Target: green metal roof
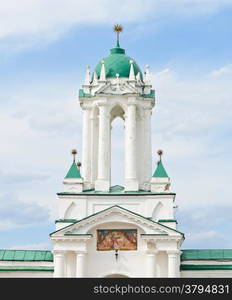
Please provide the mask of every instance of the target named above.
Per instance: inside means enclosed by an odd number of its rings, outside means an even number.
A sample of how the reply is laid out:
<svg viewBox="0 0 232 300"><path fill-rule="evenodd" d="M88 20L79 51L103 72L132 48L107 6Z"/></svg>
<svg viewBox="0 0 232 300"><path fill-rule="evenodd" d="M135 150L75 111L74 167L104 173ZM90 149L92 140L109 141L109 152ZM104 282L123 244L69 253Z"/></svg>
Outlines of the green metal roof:
<svg viewBox="0 0 232 300"><path fill-rule="evenodd" d="M181 258L182 261L191 260L232 260L232 249L188 249L186 250L180 250L182 251Z"/></svg>
<svg viewBox="0 0 232 300"><path fill-rule="evenodd" d="M51 251L30 250L0 250L0 261L53 261L53 255Z"/></svg>
<svg viewBox="0 0 232 300"><path fill-rule="evenodd" d="M169 177L165 169L164 168L164 167L161 160L157 163L157 167L152 177L157 177L161 178L160 177L164 178L165 177Z"/></svg>
<svg viewBox="0 0 232 300"><path fill-rule="evenodd" d="M75 162L76 161L74 161L71 166L66 176L64 177L67 178L81 178L81 176L80 171Z"/></svg>
<svg viewBox="0 0 232 300"><path fill-rule="evenodd" d="M114 48L110 50L110 55L106 57L103 58L105 67L106 77L106 78L115 77L118 72L120 78L121 77L129 77L130 69L130 60L133 60L133 64L135 76L136 76L139 71L140 73L141 79L143 78L143 74L140 69L135 60L125 54L125 50L119 47ZM98 79L100 76L101 68L102 62L101 64L102 59L97 65L95 69L96 75L97 73Z"/></svg>

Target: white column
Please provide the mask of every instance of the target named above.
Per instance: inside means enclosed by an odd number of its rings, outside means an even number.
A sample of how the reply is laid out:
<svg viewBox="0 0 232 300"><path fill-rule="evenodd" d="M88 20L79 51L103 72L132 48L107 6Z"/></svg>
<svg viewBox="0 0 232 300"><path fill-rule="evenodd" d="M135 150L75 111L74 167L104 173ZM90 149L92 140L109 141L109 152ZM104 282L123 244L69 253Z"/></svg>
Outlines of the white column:
<svg viewBox="0 0 232 300"><path fill-rule="evenodd" d="M110 185L110 120L109 116L108 107L105 103L99 103L99 136L98 157L98 178L95 184L95 190L102 191L109 191Z"/></svg>
<svg viewBox="0 0 232 300"><path fill-rule="evenodd" d="M94 184L97 179L98 158L98 119L94 112L92 112L91 121L91 187L94 187Z"/></svg>
<svg viewBox="0 0 232 300"><path fill-rule="evenodd" d="M150 182L152 174L152 163L151 144L151 109L150 107L146 107L145 109L144 107L144 140L143 147L144 159L143 163L144 167L144 182L147 184L145 185L150 185Z"/></svg>
<svg viewBox="0 0 232 300"><path fill-rule="evenodd" d="M154 251L152 252L148 252L147 255L147 277L149 277L153 278L157 277L156 259L157 252L158 251Z"/></svg>
<svg viewBox="0 0 232 300"><path fill-rule="evenodd" d="M83 278L85 275L85 253L81 252L76 252L76 277L79 278Z"/></svg>
<svg viewBox="0 0 232 300"><path fill-rule="evenodd" d="M82 153L82 163L83 165L82 170L84 181L85 188L88 188L90 184L91 178L91 164L90 149L91 151L90 144L91 137L90 134L90 112L89 108L83 107L83 136L82 140L83 144Z"/></svg>
<svg viewBox="0 0 232 300"><path fill-rule="evenodd" d="M136 104L133 102L129 102L127 108L125 124L125 190L130 191L137 191L138 189L137 167L137 163L136 135Z"/></svg>
<svg viewBox="0 0 232 300"><path fill-rule="evenodd" d="M54 251L54 277L58 278L60 277L64 277L64 252L59 251L58 253L58 251Z"/></svg>
<svg viewBox="0 0 232 300"><path fill-rule="evenodd" d="M178 263L179 259L178 260L179 254L180 252L177 250L169 250L171 251L167 251L168 257L168 277L172 277L170 278L176 277L180 277L180 273L179 268L180 267Z"/></svg>
<svg viewBox="0 0 232 300"><path fill-rule="evenodd" d="M75 267L76 259L75 253L71 251L67 251L69 252L66 252L65 257L66 273L66 277L70 278L75 277L75 273L76 269Z"/></svg>

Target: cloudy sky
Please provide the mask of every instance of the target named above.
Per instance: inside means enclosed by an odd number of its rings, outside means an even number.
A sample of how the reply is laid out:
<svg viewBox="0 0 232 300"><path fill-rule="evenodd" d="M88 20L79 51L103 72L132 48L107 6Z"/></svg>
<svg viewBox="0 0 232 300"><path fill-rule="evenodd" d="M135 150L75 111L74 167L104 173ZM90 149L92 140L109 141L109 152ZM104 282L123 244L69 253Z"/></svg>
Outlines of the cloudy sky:
<svg viewBox="0 0 232 300"><path fill-rule="evenodd" d="M1 1L0 8L0 132L1 137L0 156L0 248L51 249L48 234L53 231L56 217L56 192L62 191L62 181L71 163L70 149L77 147L81 161L82 130L82 115L78 101L78 90L83 82L86 65L89 64L93 68L102 57L106 56L115 43L115 37L112 31L113 23L123 23L124 31L121 36L121 46L135 59L142 69L149 63L157 99L152 118L153 163L154 169L157 158L155 154L157 149L162 148L165 154L163 160L167 171L172 181L172 191L176 192L176 215L179 230L185 233L186 239L182 248L232 248L232 202L231 193L232 155L232 80L232 0L114 0L20 0ZM121 137L123 125L120 121L115 121L113 128L113 184L122 184L123 166L123 143Z"/></svg>

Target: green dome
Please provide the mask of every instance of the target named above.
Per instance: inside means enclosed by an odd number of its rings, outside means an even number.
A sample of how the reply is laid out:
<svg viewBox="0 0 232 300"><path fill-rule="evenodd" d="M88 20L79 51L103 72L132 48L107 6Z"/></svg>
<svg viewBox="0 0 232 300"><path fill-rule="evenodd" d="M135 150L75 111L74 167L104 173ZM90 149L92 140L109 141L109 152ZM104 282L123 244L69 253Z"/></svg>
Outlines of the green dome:
<svg viewBox="0 0 232 300"><path fill-rule="evenodd" d="M136 76L139 71L140 73L141 79L143 79L143 76L141 71L135 60L125 54L125 50L119 47L114 48L110 50L110 55L104 58L103 58L105 66L106 76L106 78L115 77L118 72L120 78L121 77L129 77L130 69L130 60L133 60L133 64L135 76ZM98 79L100 76L101 68L102 62L101 64L102 59L97 65L95 69L96 75L97 73Z"/></svg>

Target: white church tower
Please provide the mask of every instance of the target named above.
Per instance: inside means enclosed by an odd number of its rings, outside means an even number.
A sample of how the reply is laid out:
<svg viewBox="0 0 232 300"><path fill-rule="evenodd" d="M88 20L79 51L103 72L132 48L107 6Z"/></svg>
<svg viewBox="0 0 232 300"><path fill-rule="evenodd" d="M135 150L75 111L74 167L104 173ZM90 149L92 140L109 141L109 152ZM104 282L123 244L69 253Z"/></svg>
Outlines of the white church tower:
<svg viewBox="0 0 232 300"><path fill-rule="evenodd" d="M54 277L180 277L180 247L184 237L182 233L176 230L176 221L174 215L175 193L170 192L170 180L164 168L162 161L162 150L158 151L160 158L152 176L151 141L151 115L155 102L155 93L152 87L149 76L149 66L143 74L135 60L125 54L125 50L119 46L119 34L122 28L119 24L114 26L117 36L117 45L110 50L110 54L99 62L91 75L89 66L87 68L84 83L79 92L79 99L83 115L83 132L82 169L80 173L80 164L74 159L77 151L73 150L74 160L64 180L64 191L58 194L58 204L59 216L56 222L56 231L50 235L54 246ZM111 122L118 117L122 118L125 123L125 163L124 186L111 186Z"/></svg>

